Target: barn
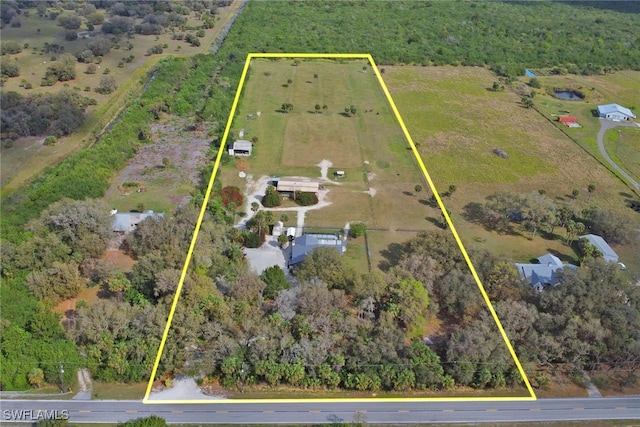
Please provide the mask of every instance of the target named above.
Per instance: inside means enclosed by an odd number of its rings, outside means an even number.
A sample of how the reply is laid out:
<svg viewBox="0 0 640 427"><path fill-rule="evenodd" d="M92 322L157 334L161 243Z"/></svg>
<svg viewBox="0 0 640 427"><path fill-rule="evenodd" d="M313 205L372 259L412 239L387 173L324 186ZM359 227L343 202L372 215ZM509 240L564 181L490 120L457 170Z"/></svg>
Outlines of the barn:
<svg viewBox="0 0 640 427"><path fill-rule="evenodd" d="M307 178L297 177L283 177L278 179L276 188L278 192L287 193L293 193L297 191L303 192L314 193L318 193L320 188L320 184L318 181Z"/></svg>
<svg viewBox="0 0 640 427"><path fill-rule="evenodd" d="M615 121L629 121L633 119L636 119L636 115L629 109L621 106L617 104L607 104L605 105L601 105L597 107L597 112L599 117Z"/></svg>

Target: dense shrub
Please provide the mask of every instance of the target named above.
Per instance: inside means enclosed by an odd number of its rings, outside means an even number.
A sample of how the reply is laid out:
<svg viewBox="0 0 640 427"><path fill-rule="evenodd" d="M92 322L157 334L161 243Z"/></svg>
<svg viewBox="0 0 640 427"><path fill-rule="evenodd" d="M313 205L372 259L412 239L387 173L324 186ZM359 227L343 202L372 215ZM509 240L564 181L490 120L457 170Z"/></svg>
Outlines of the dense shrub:
<svg viewBox="0 0 640 427"><path fill-rule="evenodd" d="M237 208L241 207L244 202L244 198L241 192L238 187L234 186L227 186L222 189L220 193L221 200L224 207L228 208L231 203Z"/></svg>
<svg viewBox="0 0 640 427"><path fill-rule="evenodd" d="M318 198L316 194L307 192L296 191L293 198L296 203L301 206L308 206L313 205L318 203Z"/></svg>
<svg viewBox="0 0 640 427"><path fill-rule="evenodd" d="M357 238L365 235L366 233L367 227L365 223L359 222L355 222L357 223L351 223L350 226L350 230L349 230L351 237Z"/></svg>
<svg viewBox="0 0 640 427"><path fill-rule="evenodd" d="M19 67L15 64L7 61L3 61L1 62L0 63L0 74L4 77L14 77L19 76Z"/></svg>

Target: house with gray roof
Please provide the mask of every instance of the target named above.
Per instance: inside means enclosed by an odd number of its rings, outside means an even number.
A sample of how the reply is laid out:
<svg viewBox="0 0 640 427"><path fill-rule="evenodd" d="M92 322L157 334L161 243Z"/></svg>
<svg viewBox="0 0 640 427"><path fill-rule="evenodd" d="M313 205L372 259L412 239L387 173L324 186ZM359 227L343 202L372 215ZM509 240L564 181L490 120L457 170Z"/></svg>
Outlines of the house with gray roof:
<svg viewBox="0 0 640 427"><path fill-rule="evenodd" d="M336 235L330 234L304 234L301 236L295 238L287 249L288 255L289 266L293 266L302 262L310 252L317 248L322 247L334 248L342 255L346 250L347 242Z"/></svg>
<svg viewBox="0 0 640 427"><path fill-rule="evenodd" d="M579 236L580 239L585 239L602 253L605 261L612 262L619 262L619 257L615 252L602 237L597 235L591 234Z"/></svg>
<svg viewBox="0 0 640 427"><path fill-rule="evenodd" d="M111 226L112 231L117 233L124 234L132 232L136 229L137 225L148 218L154 218L158 219L163 217L164 213L155 213L151 210L148 210L142 213L138 212L126 212L120 213L116 211L112 211L113 220Z"/></svg>
<svg viewBox="0 0 640 427"><path fill-rule="evenodd" d="M626 108L614 103L614 104L599 105L597 108L597 112L599 117L611 120L618 121L628 121L636 118L636 116L630 109Z"/></svg>
<svg viewBox="0 0 640 427"><path fill-rule="evenodd" d="M537 258L539 263L535 264L514 263L523 281L528 281L535 289L539 291L543 290L544 286L558 286L561 282L561 272L563 268L567 267L575 269L575 266L563 263L557 256L548 253Z"/></svg>

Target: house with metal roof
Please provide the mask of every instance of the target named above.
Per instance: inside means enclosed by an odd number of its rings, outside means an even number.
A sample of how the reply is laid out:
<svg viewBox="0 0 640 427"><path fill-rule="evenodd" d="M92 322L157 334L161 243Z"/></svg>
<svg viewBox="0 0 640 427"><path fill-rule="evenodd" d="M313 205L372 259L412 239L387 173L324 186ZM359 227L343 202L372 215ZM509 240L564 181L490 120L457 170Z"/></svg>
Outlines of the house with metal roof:
<svg viewBox="0 0 640 427"><path fill-rule="evenodd" d="M112 211L113 220L111 226L113 232L124 234L134 231L137 227L137 225L148 218L154 218L158 219L163 217L164 213L155 213L151 210L148 210L142 213L138 212L126 212L120 213L116 211Z"/></svg>
<svg viewBox="0 0 640 427"><path fill-rule="evenodd" d="M342 255L346 250L347 242L336 235L330 234L303 234L303 235L292 240L291 244L288 249L289 255L288 259L290 267L291 266L301 263L311 251L317 248L323 247L328 248L335 248Z"/></svg>
<svg viewBox="0 0 640 427"><path fill-rule="evenodd" d="M636 115L629 109L621 106L617 104L613 103L614 104L599 105L597 108L597 112L599 117L615 121L628 121L634 119L636 119Z"/></svg>
<svg viewBox="0 0 640 427"><path fill-rule="evenodd" d="M252 152L252 142L245 140L235 140L229 149L229 155L238 156L250 156Z"/></svg>
<svg viewBox="0 0 640 427"><path fill-rule="evenodd" d="M320 187L320 183L318 181L307 178L297 177L282 177L277 180L276 188L278 192L293 193L297 191L304 192L314 193L318 193Z"/></svg>
<svg viewBox="0 0 640 427"><path fill-rule="evenodd" d="M591 234L583 235L578 237L581 239L586 239L589 243L595 247L603 254L603 258L607 261L612 262L619 262L619 257L602 237L597 235Z"/></svg>
<svg viewBox="0 0 640 427"><path fill-rule="evenodd" d="M539 257L537 264L533 264L514 263L523 281L527 281L537 290L541 291L546 286L558 286L561 282L561 272L563 268L567 267L575 269L575 266L563 263L557 256L548 253Z"/></svg>

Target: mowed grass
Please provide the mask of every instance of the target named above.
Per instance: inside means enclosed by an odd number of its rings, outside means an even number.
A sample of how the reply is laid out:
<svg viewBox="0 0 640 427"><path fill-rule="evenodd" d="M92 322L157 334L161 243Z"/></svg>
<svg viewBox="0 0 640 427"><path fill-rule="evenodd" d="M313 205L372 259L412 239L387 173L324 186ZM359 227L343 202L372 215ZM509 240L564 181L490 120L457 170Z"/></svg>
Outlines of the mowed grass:
<svg viewBox="0 0 640 427"><path fill-rule="evenodd" d="M606 132L605 137L605 148L610 157L631 176L638 181L640 178L640 129L634 128L618 128Z"/></svg>
<svg viewBox="0 0 640 427"><path fill-rule="evenodd" d="M577 259L577 255L558 238L550 240L537 236L531 241L527 232L501 235L467 221L463 216L464 206L472 202L484 203L487 196L496 192L527 193L544 189L556 202L569 204L578 212L592 204L627 214L640 225L640 218L626 207L630 189L587 152L534 110L521 107L519 96L509 91L497 92L488 91L496 77L486 69L458 67L404 67L387 67L383 76L413 140L419 144L419 150L426 167L438 190L443 193L451 183L459 187L452 197L443 199L446 207L452 211L452 219L465 244L483 247L498 255L518 261L525 261L549 251L568 261ZM602 93L622 92L629 88L608 75L602 78ZM632 254L621 260L627 264L640 264L638 244L621 247L622 252ZM491 153L492 148L501 148L509 154L508 160ZM588 199L587 188L593 182L598 190ZM594 142L599 125L592 124L591 130L583 136L592 134ZM595 77L589 77L590 88L601 81ZM581 192L575 201L571 196L573 188ZM536 104L544 102L544 94L535 97ZM563 230L555 229L556 238L563 236ZM555 111L566 108L561 105L553 107ZM625 74L624 82L633 75ZM571 114L579 110L571 107ZM590 106L584 104L583 109L588 110Z"/></svg>
<svg viewBox="0 0 640 427"><path fill-rule="evenodd" d="M244 139L258 138L253 155L247 160L248 172L257 178L263 175L276 176L298 175L316 178L320 176L319 162L327 159L333 164L330 171L345 170L346 178L336 181L336 185L327 184L331 206L307 214L306 223L312 226L341 227L348 221L364 221L371 227L390 228L395 218L394 209L405 209L404 200L398 196L399 189L412 190L417 183L423 183L414 158L376 78L368 63L360 60L338 62L326 60L302 61L294 66L294 60L267 60L257 59L252 62L230 138L229 143L243 131ZM222 184L233 183L238 185L237 169L226 166L221 172ZM291 113L282 113L281 108L283 103L290 103L295 107ZM343 110L352 105L356 106L357 114L350 116ZM328 107L316 113L315 104ZM410 227L420 227L421 218ZM374 197L366 193L373 188Z"/></svg>

